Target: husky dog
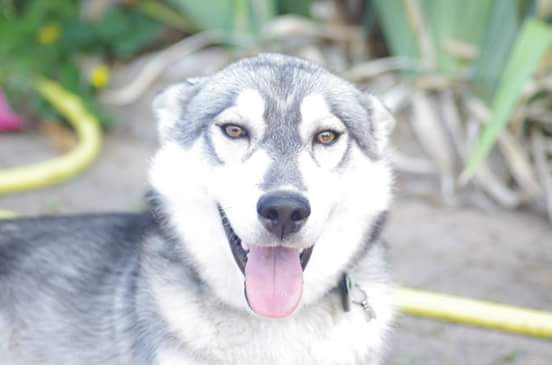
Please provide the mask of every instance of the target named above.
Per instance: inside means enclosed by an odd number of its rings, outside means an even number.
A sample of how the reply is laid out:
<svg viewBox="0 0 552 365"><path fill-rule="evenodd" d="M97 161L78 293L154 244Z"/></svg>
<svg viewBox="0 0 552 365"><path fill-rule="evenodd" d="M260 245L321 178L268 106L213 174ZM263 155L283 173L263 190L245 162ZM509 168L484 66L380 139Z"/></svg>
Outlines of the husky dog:
<svg viewBox="0 0 552 365"><path fill-rule="evenodd" d="M392 118L377 100L322 68L297 58L267 54L239 61L210 77L189 80L158 94L153 105L159 121L161 146L151 164L151 208L144 214L94 215L17 219L0 223L0 365L49 365L319 364L379 364L394 310L380 232L390 201L392 176L384 155Z"/></svg>

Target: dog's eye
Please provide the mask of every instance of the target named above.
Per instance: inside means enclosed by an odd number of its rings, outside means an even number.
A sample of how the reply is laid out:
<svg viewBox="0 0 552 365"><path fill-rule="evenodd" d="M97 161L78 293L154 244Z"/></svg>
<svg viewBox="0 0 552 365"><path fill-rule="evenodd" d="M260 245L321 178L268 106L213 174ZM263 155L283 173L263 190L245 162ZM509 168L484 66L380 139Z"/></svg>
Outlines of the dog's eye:
<svg viewBox="0 0 552 365"><path fill-rule="evenodd" d="M326 130L319 132L315 137L315 142L324 145L330 145L336 142L340 135L338 132L331 130Z"/></svg>
<svg viewBox="0 0 552 365"><path fill-rule="evenodd" d="M221 125L221 129L224 134L229 138L233 139L237 139L244 138L248 136L248 132L242 127L238 125L227 123L229 124L225 124Z"/></svg>

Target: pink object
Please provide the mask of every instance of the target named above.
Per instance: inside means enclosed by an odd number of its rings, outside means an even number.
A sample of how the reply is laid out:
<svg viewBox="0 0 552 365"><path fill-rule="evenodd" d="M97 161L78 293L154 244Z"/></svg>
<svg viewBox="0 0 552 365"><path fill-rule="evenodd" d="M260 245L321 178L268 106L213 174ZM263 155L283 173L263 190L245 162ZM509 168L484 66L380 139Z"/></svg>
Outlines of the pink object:
<svg viewBox="0 0 552 365"><path fill-rule="evenodd" d="M21 129L23 126L23 118L19 115L13 112L3 91L0 88L0 131L12 131Z"/></svg>
<svg viewBox="0 0 552 365"><path fill-rule="evenodd" d="M303 272L300 261L300 254L299 250L281 246L271 247L250 246L247 263L245 269L245 286L247 299L252 310L261 315L276 318L286 317L295 311L301 300L303 291Z"/></svg>

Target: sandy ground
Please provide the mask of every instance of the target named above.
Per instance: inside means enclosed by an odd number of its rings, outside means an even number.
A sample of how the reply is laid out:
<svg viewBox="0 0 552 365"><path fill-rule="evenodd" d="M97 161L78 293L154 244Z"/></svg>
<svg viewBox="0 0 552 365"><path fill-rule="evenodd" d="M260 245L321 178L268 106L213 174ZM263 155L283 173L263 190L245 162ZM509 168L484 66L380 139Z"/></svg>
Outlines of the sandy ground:
<svg viewBox="0 0 552 365"><path fill-rule="evenodd" d="M407 286L536 308L552 310L552 226L541 217L527 213L502 211L484 212L468 207L445 208L433 199L417 198L401 192L403 188L415 183L411 178L399 176L398 194L385 235L392 248L392 269L397 282ZM15 210L22 214L116 211L138 210L147 184L146 171L149 159L156 147L155 123L149 111L149 95L144 100L116 111L120 124L107 135L101 156L91 169L78 178L56 187L0 198L0 208ZM492 365L499 364L552 365L552 342L411 317L404 315L399 317L390 346L388 364L396 365L465 364ZM31 132L20 135L0 135L0 168L40 160L52 155L42 136Z"/></svg>

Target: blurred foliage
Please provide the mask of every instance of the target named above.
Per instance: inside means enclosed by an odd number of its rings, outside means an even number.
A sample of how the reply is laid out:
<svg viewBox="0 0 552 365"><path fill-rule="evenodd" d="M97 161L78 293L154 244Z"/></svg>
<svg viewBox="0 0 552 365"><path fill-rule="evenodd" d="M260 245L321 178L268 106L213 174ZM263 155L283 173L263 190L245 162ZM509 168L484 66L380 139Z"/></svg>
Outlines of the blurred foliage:
<svg viewBox="0 0 552 365"><path fill-rule="evenodd" d="M83 17L82 2L73 0L0 0L0 87L6 91L10 100L18 110L24 110L40 116L44 120L59 120L60 116L35 92L33 86L37 78L44 77L59 81L63 87L81 96L85 104L107 125L112 121L101 109L95 99L96 91L108 83L109 69L105 66L116 61L128 60L152 45L167 26L185 33L203 30L215 30L229 36L240 34L257 36L265 24L281 13L294 13L307 16L309 12L311 0L292 1L288 0L267 1L263 0L214 0L210 1L188 0L172 0L160 1L146 0L122 1L110 6L97 17L90 19ZM83 71L83 59L92 59L97 64L94 70Z"/></svg>
<svg viewBox="0 0 552 365"><path fill-rule="evenodd" d="M99 116L102 121L111 120L100 109L95 100L96 88L81 71L80 62L83 57L97 57L103 62L111 62L118 59L127 59L141 51L155 40L163 29L163 25L147 16L136 7L121 5L109 7L98 19L81 19L79 2L71 0L0 0L0 86L5 89L15 105L34 110L44 119L59 119L54 110L33 91L33 85L37 77L45 77L59 81L62 86L80 95L89 109ZM95 84L101 86L106 82Z"/></svg>
<svg viewBox="0 0 552 365"><path fill-rule="evenodd" d="M484 100L492 109L492 115L467 164L467 175L473 174L478 164L487 154L496 141L497 136L510 118L515 105L521 96L522 88L537 69L552 45L552 25L549 19L539 19L537 0L408 0L404 1L388 0L366 0L367 9L376 13L392 54L413 60L421 66L423 72L436 72L450 78L467 71L470 91Z"/></svg>
<svg viewBox="0 0 552 365"><path fill-rule="evenodd" d="M482 133L479 142L475 147L466 167L466 175L473 175L478 164L488 154L498 137L498 136L509 120L524 88L532 75L536 72L545 54L552 46L552 26L541 21L532 19L526 21L515 41L514 46L507 60L503 73L499 79L499 83L492 102L492 111L491 118Z"/></svg>
<svg viewBox="0 0 552 365"><path fill-rule="evenodd" d="M294 14L306 17L310 16L312 4L312 0L276 0L275 3L276 8L279 14Z"/></svg>
<svg viewBox="0 0 552 365"><path fill-rule="evenodd" d="M32 84L37 77L46 77L57 80L66 88L82 96L86 105L104 120L108 120L102 113L95 100L97 89L107 85L110 70L105 66L119 60L128 60L153 45L167 26L186 34L203 30L218 31L229 38L244 35L259 40L266 25L279 15L292 14L309 17L314 0L133 0L121 1L111 6L98 17L86 20L82 15L81 2L72 0L0 0L0 85L17 105L38 112L43 119L58 119L53 110L33 92ZM420 67L405 74L412 78L438 74L449 80L461 80L467 83L466 91L484 100L492 110L492 115L468 165L470 174L492 147L498 134L508 121L525 85L539 66L552 41L551 20L539 15L539 0L360 0L354 1L336 0L334 4L356 3L364 13L366 33L382 32L387 47L392 55L407 58ZM82 58L92 58L101 63L93 71L83 74Z"/></svg>
<svg viewBox="0 0 552 365"><path fill-rule="evenodd" d="M312 0L217 0L206 1L202 0L166 0L173 6L184 14L188 16L203 30L210 30L219 31L228 36L232 36L238 34L244 34L254 36L258 36L261 32L264 26L278 15L285 14L295 14L308 17L310 15L310 11Z"/></svg>

